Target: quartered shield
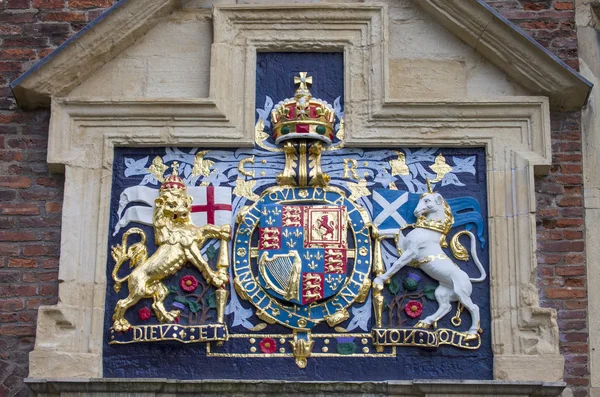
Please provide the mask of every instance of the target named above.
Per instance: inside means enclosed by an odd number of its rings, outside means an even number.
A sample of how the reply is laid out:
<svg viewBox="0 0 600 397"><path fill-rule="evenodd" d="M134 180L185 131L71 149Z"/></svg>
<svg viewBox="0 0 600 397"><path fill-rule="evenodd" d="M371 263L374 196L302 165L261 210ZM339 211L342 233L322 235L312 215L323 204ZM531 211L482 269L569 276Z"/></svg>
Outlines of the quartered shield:
<svg viewBox="0 0 600 397"><path fill-rule="evenodd" d="M268 293L281 299L303 305L330 297L337 293L344 284L347 277L347 243L346 234L347 214L345 206L325 205L294 205L268 204L261 207L258 262L259 281Z"/></svg>

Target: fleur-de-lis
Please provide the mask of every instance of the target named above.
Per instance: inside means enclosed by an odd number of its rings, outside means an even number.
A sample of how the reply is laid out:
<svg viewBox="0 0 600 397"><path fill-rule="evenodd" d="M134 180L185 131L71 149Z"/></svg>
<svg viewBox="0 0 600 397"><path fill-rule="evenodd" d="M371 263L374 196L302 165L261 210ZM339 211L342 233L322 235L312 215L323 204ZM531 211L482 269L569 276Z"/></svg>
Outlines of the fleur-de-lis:
<svg viewBox="0 0 600 397"><path fill-rule="evenodd" d="M291 240L287 241L286 245L290 248L294 248L296 246L296 242L294 240Z"/></svg>

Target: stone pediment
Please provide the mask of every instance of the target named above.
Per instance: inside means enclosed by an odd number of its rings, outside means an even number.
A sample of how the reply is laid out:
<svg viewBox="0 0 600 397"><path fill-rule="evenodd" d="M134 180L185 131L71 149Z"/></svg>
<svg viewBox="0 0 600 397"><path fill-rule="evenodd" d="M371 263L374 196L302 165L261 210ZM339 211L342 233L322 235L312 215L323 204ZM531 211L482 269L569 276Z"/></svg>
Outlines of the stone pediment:
<svg viewBox="0 0 600 397"><path fill-rule="evenodd" d="M391 24L386 20L405 19L407 15L397 15L399 9L420 8L415 13L424 12L427 19L435 21L508 76L513 84L525 89L528 95L549 96L551 106L565 110L579 109L585 103L592 84L496 12L483 1L439 0L424 0L417 2L390 1L381 21L386 37ZM171 0L159 0L148 2L141 0L130 0L117 2L112 8L31 68L11 84L19 105L26 108L50 105L50 97L64 97L100 71L103 66L119 57L127 49L144 39L144 34L153 37L155 46L168 45L168 41L152 35L153 28L173 18L173 13L183 10L179 1ZM194 18L209 29L212 18L248 8L264 7L264 5L244 6L216 5L212 13L204 7L206 2L184 2L184 10L196 10L183 18ZM401 86L394 92L394 76L407 72L406 66L392 61L389 66L384 64L385 74L389 73L392 90L386 97L397 98L408 91L410 97L410 87ZM384 63L401 54L403 48L383 37L380 44L387 48L378 55ZM142 66L130 59L111 72L130 73ZM299 4L285 6L328 10L339 8L337 4L320 3L311 5ZM428 70L428 60L412 60L412 68ZM420 27L409 40L419 40L428 36ZM460 65L442 62L442 68L451 73ZM438 72L434 71L420 78L434 80ZM374 7L369 4L351 4L356 9ZM185 31L174 31L174 35L185 41ZM182 96L207 97L200 92L182 94ZM274 24L268 17L258 17L261 23ZM214 39L219 40L218 24L214 23ZM214 97L216 88L212 86L204 91ZM202 75L201 65L195 70L188 70L192 74ZM517 89L507 95L522 95L523 91ZM440 86L439 96L447 92ZM205 32L203 37L211 38L210 32ZM441 58L449 55L442 50ZM440 29L430 23L430 29ZM140 96L151 97L152 92ZM163 92L154 92L157 98ZM446 89L452 91L454 87L450 85ZM496 96L494 91L487 96ZM166 95L175 96L175 92Z"/></svg>

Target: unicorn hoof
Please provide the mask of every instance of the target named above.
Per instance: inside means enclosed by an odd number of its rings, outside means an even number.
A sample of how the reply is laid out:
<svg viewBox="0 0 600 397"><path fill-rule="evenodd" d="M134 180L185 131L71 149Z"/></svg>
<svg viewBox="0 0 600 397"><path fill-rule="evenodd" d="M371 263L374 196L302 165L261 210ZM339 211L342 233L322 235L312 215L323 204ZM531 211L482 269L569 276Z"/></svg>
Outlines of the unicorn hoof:
<svg viewBox="0 0 600 397"><path fill-rule="evenodd" d="M479 339L479 335L477 334L466 334L464 338L464 341L471 341Z"/></svg>
<svg viewBox="0 0 600 397"><path fill-rule="evenodd" d="M431 328L431 324L429 324L423 321L419 321L414 327L414 328L427 329Z"/></svg>

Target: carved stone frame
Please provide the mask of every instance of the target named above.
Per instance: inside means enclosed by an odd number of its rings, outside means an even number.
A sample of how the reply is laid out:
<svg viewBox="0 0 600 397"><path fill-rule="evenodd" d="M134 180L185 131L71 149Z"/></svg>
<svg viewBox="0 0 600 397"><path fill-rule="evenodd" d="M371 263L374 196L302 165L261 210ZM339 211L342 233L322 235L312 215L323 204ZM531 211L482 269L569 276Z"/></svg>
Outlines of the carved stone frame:
<svg viewBox="0 0 600 397"><path fill-rule="evenodd" d="M558 330L555 310L539 307L536 280L536 247L534 174L547 172L551 161L549 103L547 97L507 97L485 100L411 101L389 98L387 50L388 38L386 6L357 4L347 5L301 4L282 6L216 6L213 11L214 33L211 64L210 98L194 100L107 100L88 98L53 98L48 160L54 169L64 169L66 175L59 277L59 305L40 308L36 345L30 356L30 377L102 377L102 347L106 277L109 212L113 154L115 146L252 146L254 141L256 51L340 51L344 53L346 140L348 146L437 146L448 147L467 146L486 147L487 159L492 329L495 380L562 380L564 361L558 350Z"/></svg>

